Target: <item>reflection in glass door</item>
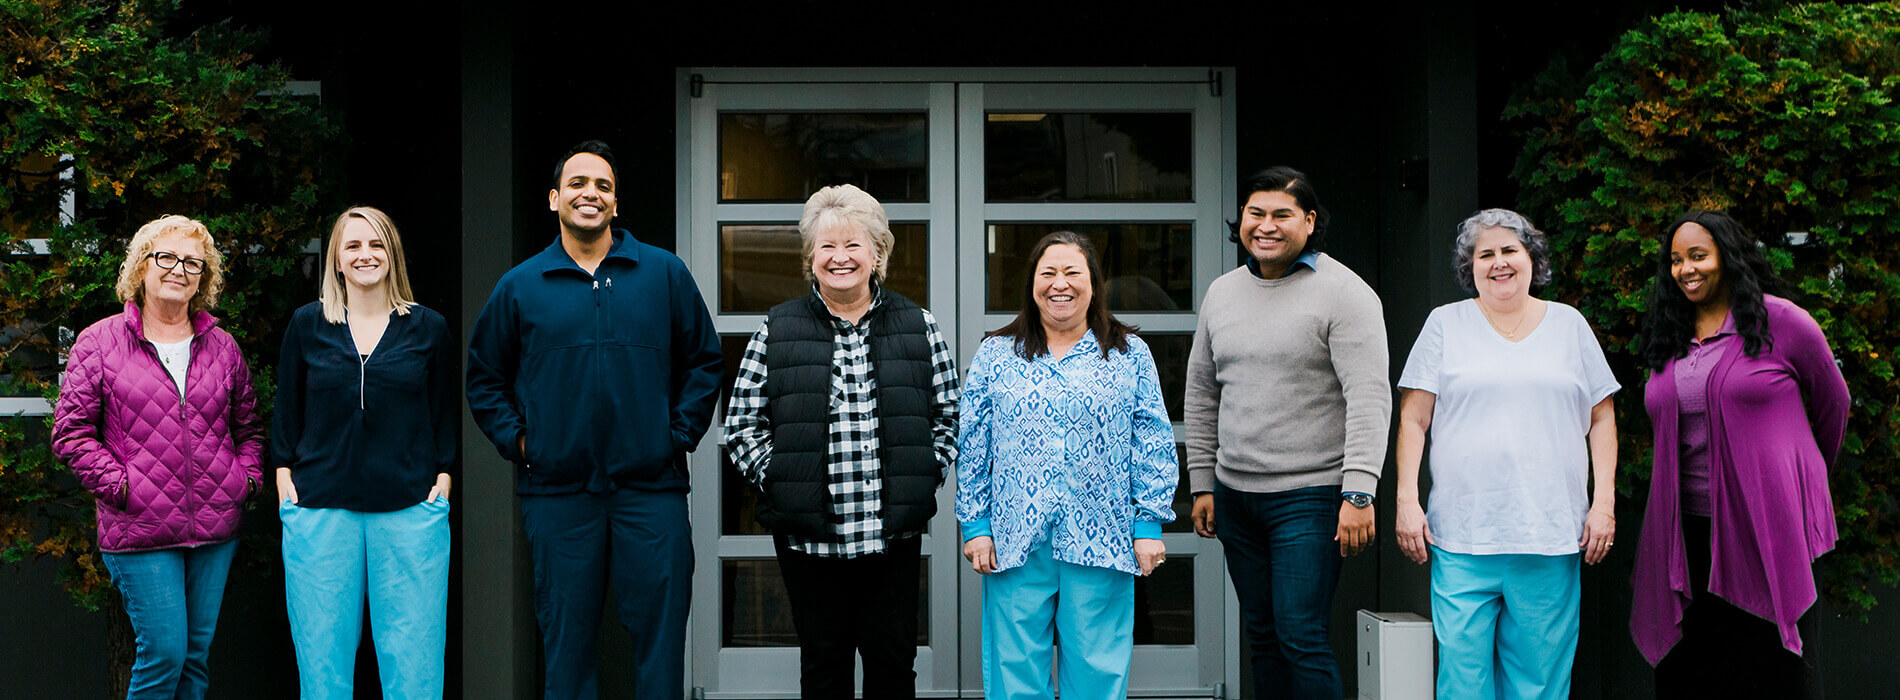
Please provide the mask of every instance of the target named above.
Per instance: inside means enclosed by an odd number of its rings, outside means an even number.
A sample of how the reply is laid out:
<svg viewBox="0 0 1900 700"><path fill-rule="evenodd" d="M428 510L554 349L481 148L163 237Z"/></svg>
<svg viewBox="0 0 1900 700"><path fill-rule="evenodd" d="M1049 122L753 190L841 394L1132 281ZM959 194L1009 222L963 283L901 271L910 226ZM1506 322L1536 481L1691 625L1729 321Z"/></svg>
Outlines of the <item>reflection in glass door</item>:
<svg viewBox="0 0 1900 700"><path fill-rule="evenodd" d="M705 292L724 344L729 384L747 340L772 305L807 293L796 226L805 199L820 186L850 182L885 203L897 239L887 284L933 312L964 367L984 333L1007 322L1022 300L1022 255L1048 231L1069 228L1093 239L1103 255L1109 278L1100 288L1120 317L1136 324L1155 353L1171 414L1179 421L1183 376L1200 295L1222 269L1225 234L1222 218L1233 198L1231 103L1210 92L1204 70L1062 71L1062 79L1093 84L1029 83L1048 72L1006 70L726 69L681 75L680 220L677 245ZM691 629L690 682L708 698L797 698L798 645L769 535L754 519L755 499L724 455L718 421L691 460L697 568ZM1226 587L1217 545L1194 537L1186 521L1191 499L1182 491L1174 504L1179 520L1165 529L1170 563L1138 585L1137 649L1132 691L1135 696L1209 697L1230 675ZM918 685L920 697L981 697L980 582L963 562L953 511L954 486L946 484L924 542L919 615ZM1116 84L1132 74L1145 83Z"/></svg>

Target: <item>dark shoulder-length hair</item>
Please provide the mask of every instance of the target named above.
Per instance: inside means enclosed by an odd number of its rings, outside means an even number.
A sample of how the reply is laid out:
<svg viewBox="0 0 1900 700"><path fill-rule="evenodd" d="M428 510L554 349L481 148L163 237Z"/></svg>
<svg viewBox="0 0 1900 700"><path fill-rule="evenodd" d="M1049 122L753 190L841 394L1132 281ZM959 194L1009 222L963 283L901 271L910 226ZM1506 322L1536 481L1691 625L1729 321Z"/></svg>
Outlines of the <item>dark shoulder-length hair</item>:
<svg viewBox="0 0 1900 700"><path fill-rule="evenodd" d="M1069 231L1055 231L1039 240L1028 259L1020 312L1010 323L986 335L1015 338L1015 351L1024 359L1031 360L1049 353L1048 341L1041 318L1041 310L1034 297L1036 271L1046 251L1054 245L1073 245L1083 253L1087 265L1091 295L1086 314L1088 326L1094 332L1104 358L1108 357L1111 350L1126 352L1128 348L1128 336L1136 332L1137 328L1121 322L1109 312L1103 288L1105 281L1098 254L1086 238Z"/></svg>
<svg viewBox="0 0 1900 700"><path fill-rule="evenodd" d="M1764 299L1764 293L1782 293L1786 287L1775 274L1760 247L1739 223L1723 211L1697 210L1683 215L1666 227L1661 235L1644 346L1644 361L1653 370L1659 370L1670 361L1686 354L1695 335L1695 307L1680 290L1671 271L1671 250L1675 234L1686 223L1695 223L1709 231L1715 243L1721 266L1721 276L1730 296L1730 309L1738 335L1743 339L1744 351L1749 357L1759 357L1762 351L1773 347Z"/></svg>

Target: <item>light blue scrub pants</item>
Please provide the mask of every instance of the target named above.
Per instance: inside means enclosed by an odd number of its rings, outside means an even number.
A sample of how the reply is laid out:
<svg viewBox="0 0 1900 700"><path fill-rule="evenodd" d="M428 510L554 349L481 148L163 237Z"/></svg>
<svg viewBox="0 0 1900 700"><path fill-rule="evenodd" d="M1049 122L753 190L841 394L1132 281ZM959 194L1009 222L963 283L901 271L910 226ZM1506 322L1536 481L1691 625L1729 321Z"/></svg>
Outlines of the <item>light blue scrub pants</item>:
<svg viewBox="0 0 1900 700"><path fill-rule="evenodd" d="M1563 700L1569 698L1572 671L1579 634L1581 554L1551 556L1520 554L1478 555L1452 553L1432 547L1431 578L1433 628L1439 644L1437 698Z"/></svg>
<svg viewBox="0 0 1900 700"><path fill-rule="evenodd" d="M1032 551L1022 566L983 577L983 678L986 698L990 700L1054 699L1056 686L1051 684L1053 661L1064 698L1097 699L1126 698L1133 647L1134 576L1122 571L1060 562L1052 557L1047 542Z"/></svg>
<svg viewBox="0 0 1900 700"><path fill-rule="evenodd" d="M302 508L285 501L280 506L287 604L303 700L345 700L354 697L355 662L361 636L364 603L367 599L384 699L441 699L443 689L450 540L448 499L438 497L434 503L425 502L397 511L377 513L325 508Z"/></svg>

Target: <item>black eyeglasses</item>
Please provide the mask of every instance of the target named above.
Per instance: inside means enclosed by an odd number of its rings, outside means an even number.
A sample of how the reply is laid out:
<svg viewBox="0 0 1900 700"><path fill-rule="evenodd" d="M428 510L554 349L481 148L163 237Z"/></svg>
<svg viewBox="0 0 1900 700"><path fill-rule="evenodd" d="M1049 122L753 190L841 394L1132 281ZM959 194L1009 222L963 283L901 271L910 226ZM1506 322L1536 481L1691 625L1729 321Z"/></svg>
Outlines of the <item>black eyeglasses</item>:
<svg viewBox="0 0 1900 700"><path fill-rule="evenodd" d="M198 258L188 257L182 258L172 253L162 251L149 254L148 258L153 260L162 269L171 270L176 268L182 263L187 274L194 275L204 274L206 261Z"/></svg>

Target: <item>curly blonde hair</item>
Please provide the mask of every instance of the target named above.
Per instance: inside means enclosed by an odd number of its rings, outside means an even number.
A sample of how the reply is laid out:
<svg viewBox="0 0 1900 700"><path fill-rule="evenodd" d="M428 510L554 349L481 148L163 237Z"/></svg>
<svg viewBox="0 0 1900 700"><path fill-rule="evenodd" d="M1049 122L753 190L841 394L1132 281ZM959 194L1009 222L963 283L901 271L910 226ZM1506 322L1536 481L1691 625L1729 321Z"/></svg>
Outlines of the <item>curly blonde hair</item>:
<svg viewBox="0 0 1900 700"><path fill-rule="evenodd" d="M215 307L224 284L223 257L208 229L200 221L177 215L166 215L143 225L130 240L115 288L118 298L142 306L145 300L144 279L156 239L171 234L180 234L199 241L204 251L204 271L200 278L200 284L189 305L189 310L195 312Z"/></svg>

